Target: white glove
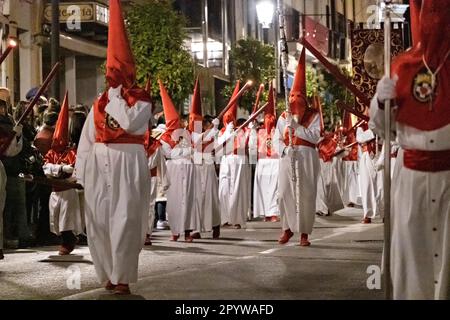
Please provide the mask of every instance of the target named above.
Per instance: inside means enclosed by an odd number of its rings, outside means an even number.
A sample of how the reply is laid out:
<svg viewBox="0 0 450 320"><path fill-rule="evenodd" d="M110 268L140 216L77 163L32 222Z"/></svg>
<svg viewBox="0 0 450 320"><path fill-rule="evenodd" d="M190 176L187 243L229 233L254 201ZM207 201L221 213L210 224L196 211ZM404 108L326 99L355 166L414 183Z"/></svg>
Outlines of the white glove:
<svg viewBox="0 0 450 320"><path fill-rule="evenodd" d="M255 126L254 122L250 122L248 126L249 129L251 130L255 128Z"/></svg>
<svg viewBox="0 0 450 320"><path fill-rule="evenodd" d="M287 113L286 120L286 126L290 128L293 128L294 130L298 128L299 126L299 124L292 118L292 114L291 113Z"/></svg>
<svg viewBox="0 0 450 320"><path fill-rule="evenodd" d="M17 125L13 128L13 130L16 134L17 135L21 135L22 133L23 126L19 124Z"/></svg>
<svg viewBox="0 0 450 320"><path fill-rule="evenodd" d="M72 166L68 165L63 165L62 167L62 171L65 173L72 174L74 170L74 168Z"/></svg>
<svg viewBox="0 0 450 320"><path fill-rule="evenodd" d="M110 87L108 91L108 97L109 101L110 101L115 98L119 98L121 97L121 93L122 85L120 85L116 88L114 88Z"/></svg>
<svg viewBox="0 0 450 320"><path fill-rule="evenodd" d="M234 124L231 122L227 124L226 129L227 132L232 132L234 128Z"/></svg>
<svg viewBox="0 0 450 320"><path fill-rule="evenodd" d="M384 101L394 99L396 96L395 88L398 80L398 76L394 75L392 79L386 76L383 76L379 81L377 85L376 91L378 102L383 103Z"/></svg>
<svg viewBox="0 0 450 320"><path fill-rule="evenodd" d="M284 148L283 152L284 156L291 157L293 156L294 150L291 146L288 146Z"/></svg>
<svg viewBox="0 0 450 320"><path fill-rule="evenodd" d="M220 124L220 120L216 118L212 120L212 123L214 127L215 128L217 129L218 128Z"/></svg>

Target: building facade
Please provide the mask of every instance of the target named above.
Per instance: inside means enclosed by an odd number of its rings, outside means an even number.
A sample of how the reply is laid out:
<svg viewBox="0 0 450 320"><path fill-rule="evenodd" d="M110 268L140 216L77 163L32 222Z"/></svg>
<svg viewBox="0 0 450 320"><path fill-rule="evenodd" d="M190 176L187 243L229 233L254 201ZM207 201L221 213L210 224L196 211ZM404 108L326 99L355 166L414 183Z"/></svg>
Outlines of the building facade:
<svg viewBox="0 0 450 320"><path fill-rule="evenodd" d="M64 92L68 90L70 104L80 103L90 105L98 94L104 89L104 77L101 67L106 57L106 51L108 12L107 0L85 1L74 1L60 0L60 60L62 64L60 71L60 97L64 96ZM3 49L9 37L15 37L18 41L18 45L1 66L1 86L10 88L13 103L24 99L29 89L40 85L51 69L50 46L51 0L1 0L0 5L2 12L0 16L1 23L0 28Z"/></svg>

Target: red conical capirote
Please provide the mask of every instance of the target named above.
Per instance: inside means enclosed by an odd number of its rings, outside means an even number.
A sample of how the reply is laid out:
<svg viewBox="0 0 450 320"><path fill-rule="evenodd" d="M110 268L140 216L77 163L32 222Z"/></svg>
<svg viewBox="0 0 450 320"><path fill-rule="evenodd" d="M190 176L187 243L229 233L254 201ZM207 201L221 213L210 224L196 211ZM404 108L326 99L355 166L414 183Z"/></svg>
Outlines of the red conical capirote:
<svg viewBox="0 0 450 320"><path fill-rule="evenodd" d="M173 132L175 130L181 128L180 119L177 111L170 97L161 80L158 80L160 88L160 93L162 101L163 108L166 126L166 132L169 131Z"/></svg>
<svg viewBox="0 0 450 320"><path fill-rule="evenodd" d="M302 118L305 112L307 107L306 94L306 63L305 48L303 47L299 60L294 78L294 81L290 92L289 101L292 115L298 115L300 120Z"/></svg>
<svg viewBox="0 0 450 320"><path fill-rule="evenodd" d="M192 133L194 131L195 127L194 125L196 121L200 121L201 122L203 120L202 115L201 103L200 86L198 76L195 83L195 85L192 100L189 117L189 129Z"/></svg>
<svg viewBox="0 0 450 320"><path fill-rule="evenodd" d="M225 126L230 123L236 123L237 113L238 106L237 101L236 101L231 108L227 110L223 117L223 123ZM239 79L236 83L232 96L231 95L230 101L238 94L240 87L240 83Z"/></svg>
<svg viewBox="0 0 450 320"><path fill-rule="evenodd" d="M64 98L58 118L56 124L51 148L56 152L60 152L64 151L67 147L69 143L69 111L68 92L66 91Z"/></svg>
<svg viewBox="0 0 450 320"><path fill-rule="evenodd" d="M120 0L109 0L109 15L108 42L106 68L106 78L110 87L116 87L120 85L127 89L134 86L136 78L136 68L125 27Z"/></svg>

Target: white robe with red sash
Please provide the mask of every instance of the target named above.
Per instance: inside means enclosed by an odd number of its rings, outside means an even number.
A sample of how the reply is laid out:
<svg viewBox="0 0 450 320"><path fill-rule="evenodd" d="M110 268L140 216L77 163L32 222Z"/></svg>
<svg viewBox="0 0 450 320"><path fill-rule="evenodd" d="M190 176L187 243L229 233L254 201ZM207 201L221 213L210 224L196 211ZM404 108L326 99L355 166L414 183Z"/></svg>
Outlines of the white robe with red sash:
<svg viewBox="0 0 450 320"><path fill-rule="evenodd" d="M257 139L251 139L249 143L249 148L257 150L258 158L255 172L253 196L253 214L254 218L263 216L267 217L280 216L278 204L278 186L279 164L279 157L273 148L273 144L272 142L274 130L272 131L270 139L268 139L266 129L259 129ZM271 147L271 154L268 154L268 147Z"/></svg>
<svg viewBox="0 0 450 320"><path fill-rule="evenodd" d="M450 299L450 170L430 172L409 169L403 165L403 149L432 151L443 150L450 150L450 124L444 126L434 130L420 130L398 122L392 121L397 133L397 140L401 148L397 160L393 175L395 183L391 186L391 269L394 299ZM384 110L379 110L375 95L372 101L370 111L370 125L377 134L384 137Z"/></svg>
<svg viewBox="0 0 450 320"><path fill-rule="evenodd" d="M167 168L167 179L169 187L167 191L167 203L166 210L168 222L173 235L177 235L185 233L185 231L200 230L200 214L198 206L195 200L195 193L199 189L197 185L195 166L192 162L192 148L190 142L184 140L178 143L172 148L169 144L160 139L163 153L167 160L166 164Z"/></svg>
<svg viewBox="0 0 450 320"><path fill-rule="evenodd" d="M113 283L132 283L137 282L139 254L143 246L148 224L148 217L150 198L150 184L147 155L143 144L133 143L108 143L96 142L96 128L94 120L94 108L92 108L84 125L77 151L76 173L77 179L84 186L85 194L85 205L86 225L89 247L98 278L102 282L109 280ZM144 135L148 128L148 122L151 116L150 103L141 101L137 101L133 107L128 107L124 100L114 99L106 105L106 112L114 118L122 130L133 135Z"/></svg>
<svg viewBox="0 0 450 320"><path fill-rule="evenodd" d="M284 155L280 158L279 177L279 206L283 231L289 229L294 232L311 234L315 220L317 188L320 165L318 153L316 149L308 146L301 145L299 146L294 146L293 163L291 157ZM317 144L320 138L320 118L317 114L307 128L301 126L296 131L296 136L312 144ZM277 128L274 139L278 145L277 147L281 155L286 145L284 139L286 128L287 130L285 117L280 116L277 123ZM293 184L293 169L295 169L297 181L296 185Z"/></svg>

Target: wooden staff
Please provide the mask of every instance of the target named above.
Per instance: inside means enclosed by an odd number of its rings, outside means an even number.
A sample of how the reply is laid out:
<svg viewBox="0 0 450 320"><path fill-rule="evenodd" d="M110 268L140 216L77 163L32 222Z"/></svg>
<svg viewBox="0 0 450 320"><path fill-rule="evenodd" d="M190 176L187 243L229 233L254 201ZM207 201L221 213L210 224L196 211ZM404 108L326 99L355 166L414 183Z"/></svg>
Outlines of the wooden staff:
<svg viewBox="0 0 450 320"><path fill-rule="evenodd" d="M261 107L246 120L243 124L233 131L233 133L221 144L217 146L214 150L215 154L219 151L224 148L227 143L233 138L235 137L238 132L244 128L250 123L255 120L258 116L260 114L264 111L269 104L269 102L267 102Z"/></svg>
<svg viewBox="0 0 450 320"><path fill-rule="evenodd" d="M49 178L38 176L19 174L19 178L20 178L26 181L49 186L58 188L73 189L83 190L83 189L82 185L77 183L73 182L63 179Z"/></svg>
<svg viewBox="0 0 450 320"><path fill-rule="evenodd" d="M24 112L18 121L17 120L16 126L22 124L37 102L42 94L48 87L51 81L53 80L60 65L60 62L57 62L49 74L33 99L29 104ZM16 135L14 131L12 131L4 142L0 146L0 156L3 155Z"/></svg>
<svg viewBox="0 0 450 320"><path fill-rule="evenodd" d="M344 152L346 148L350 148L359 143L356 141L352 143L349 143L351 144L345 146L341 149L333 154L332 157L338 156L339 155ZM366 142L367 144L373 142L375 139L376 138L372 139Z"/></svg>
<svg viewBox="0 0 450 320"><path fill-rule="evenodd" d="M1 55L0 58L0 65L2 64L5 59L6 59L9 54L17 45L17 41L14 39L9 39L7 48L6 49Z"/></svg>
<svg viewBox="0 0 450 320"><path fill-rule="evenodd" d="M353 107L348 105L345 103L341 101L337 101L337 107L339 107L341 109L345 110L366 121L369 121L369 117L360 112Z"/></svg>
<svg viewBox="0 0 450 320"><path fill-rule="evenodd" d="M33 98L22 115L17 122L16 125L22 124L35 105L38 101L40 97L47 89L51 82L55 77L57 72L58 71L61 64L60 62L57 62L52 69L34 97Z"/></svg>
<svg viewBox="0 0 450 320"><path fill-rule="evenodd" d="M348 78L342 74L338 68L327 60L318 50L303 37L302 36L300 43L306 47L325 67L336 79L339 82L343 85L357 97L361 103L363 103L366 107L370 107L370 99L362 92L355 86L354 86Z"/></svg>
<svg viewBox="0 0 450 320"><path fill-rule="evenodd" d="M390 155L391 151L391 147L390 143L391 139L391 115L390 100L388 99L384 101L385 109L384 108L385 123L384 131L385 137L384 141L385 147L383 190L384 192L384 241L383 260L384 280L383 278L386 299L392 299L392 288L390 268L390 256L391 234L390 211L390 203L391 179L390 175L391 169L391 159ZM390 0L385 1L384 32L384 72L386 76L390 77L391 61L391 11L392 9Z"/></svg>

